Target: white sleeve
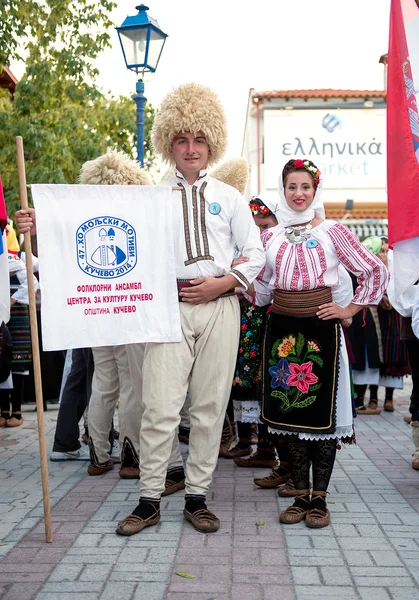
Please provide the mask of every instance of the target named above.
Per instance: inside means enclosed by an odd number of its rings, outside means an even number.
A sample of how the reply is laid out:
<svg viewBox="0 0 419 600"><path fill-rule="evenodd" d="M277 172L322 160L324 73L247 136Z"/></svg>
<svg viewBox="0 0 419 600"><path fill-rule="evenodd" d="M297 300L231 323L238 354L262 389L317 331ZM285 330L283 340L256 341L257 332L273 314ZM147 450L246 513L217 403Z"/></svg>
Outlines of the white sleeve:
<svg viewBox="0 0 419 600"><path fill-rule="evenodd" d="M246 290L254 281L265 265L265 255L260 238L260 233L258 228L255 224L250 210L247 204L240 194L237 194L237 198L235 207L231 222L231 229L234 243L242 254L250 260L233 268L230 272Z"/></svg>
<svg viewBox="0 0 419 600"><path fill-rule="evenodd" d="M380 301L387 288L389 281L389 273L383 262L368 250L345 226L340 223L335 223L328 229L328 233L334 245L338 259L349 271L357 276L358 286L352 299L352 303L363 306L371 305L377 305Z"/></svg>
<svg viewBox="0 0 419 600"><path fill-rule="evenodd" d="M413 301L412 312L412 329L416 337L419 339L419 286L417 285L418 286L413 286L415 289L415 296Z"/></svg>
<svg viewBox="0 0 419 600"><path fill-rule="evenodd" d="M348 306L351 302L354 294L352 281L348 271L344 268L342 264L339 264L338 269L339 284L336 287L332 288L332 293L333 301L340 306L344 307Z"/></svg>

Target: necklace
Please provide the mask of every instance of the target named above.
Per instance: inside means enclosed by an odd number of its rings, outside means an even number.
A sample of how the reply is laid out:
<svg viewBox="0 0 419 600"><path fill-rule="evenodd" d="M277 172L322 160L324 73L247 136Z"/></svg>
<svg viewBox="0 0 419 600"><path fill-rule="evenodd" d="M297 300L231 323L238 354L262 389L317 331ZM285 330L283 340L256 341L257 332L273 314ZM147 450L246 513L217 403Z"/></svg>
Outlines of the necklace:
<svg viewBox="0 0 419 600"><path fill-rule="evenodd" d="M298 226L290 226L285 229L285 234L289 242L293 244L301 243L307 240L310 236L310 232L312 228L311 222L310 223Z"/></svg>

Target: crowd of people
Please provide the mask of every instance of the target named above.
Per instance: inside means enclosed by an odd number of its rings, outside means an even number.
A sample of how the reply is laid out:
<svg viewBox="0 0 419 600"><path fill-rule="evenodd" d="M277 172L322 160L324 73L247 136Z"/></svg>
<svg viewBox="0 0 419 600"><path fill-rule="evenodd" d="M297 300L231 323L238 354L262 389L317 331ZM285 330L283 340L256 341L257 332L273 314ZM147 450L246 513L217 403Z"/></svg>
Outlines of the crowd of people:
<svg viewBox="0 0 419 600"><path fill-rule="evenodd" d="M209 175L208 168L221 160L227 145L226 119L221 105L212 90L196 84L182 85L165 98L152 126L154 150L175 169L165 184L179 187L180 193L173 205L176 274L183 341L176 343L156 343L74 349L54 367L50 367L45 379L63 377L59 410L51 461L89 460L88 475L100 477L120 461L120 477L139 480L140 502L117 526L118 535L132 535L160 522L160 497L185 489L184 517L201 533L217 532L221 521L207 508L206 497L218 458L234 461L238 467L269 467L268 475L254 480L260 488L278 488L279 495L295 499L279 516L284 525L304 521L309 528L323 528L331 522L326 498L338 446L355 442L354 417L358 414L377 414L378 386L385 386L384 410L393 411L393 390L401 387L410 365L413 382L411 408L413 436L416 448L412 467L419 469L418 338L404 333L412 313L392 298L390 281L391 261L386 238L372 237L362 243L342 224L326 219L322 198L323 176L312 160L291 159L279 174L278 200L256 196L248 203L242 198L244 176ZM28 295L14 291L11 322L2 326L2 346L12 348L9 373L0 383L2 427L22 424L21 407L16 397L18 364L30 361L30 338L17 335L27 314ZM99 185L148 185L152 181L134 160L112 151L82 166L80 183ZM33 208L16 212L19 232L36 235L36 215ZM179 441L189 444L188 460L183 464ZM24 272L18 248L14 245L19 268L9 273ZM114 430L114 416L118 404L119 433ZM80 421L86 414L85 431L80 440ZM365 404L366 387L370 389L369 403Z"/></svg>

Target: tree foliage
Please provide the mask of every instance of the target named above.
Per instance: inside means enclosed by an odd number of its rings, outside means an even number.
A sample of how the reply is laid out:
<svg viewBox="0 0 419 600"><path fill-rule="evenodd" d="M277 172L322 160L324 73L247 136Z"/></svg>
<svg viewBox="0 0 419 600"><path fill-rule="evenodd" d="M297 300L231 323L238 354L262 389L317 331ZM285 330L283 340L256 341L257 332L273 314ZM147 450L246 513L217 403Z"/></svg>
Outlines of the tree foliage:
<svg viewBox="0 0 419 600"><path fill-rule="evenodd" d="M35 183L75 183L82 164L104 153L108 147L117 148L136 158L136 108L132 98L113 97L100 91L95 84L97 72L93 66L94 59L111 42L108 31L113 25L108 15L115 4L107 0L2 0L0 4L0 64L9 64L12 59L24 58L26 66L25 72L17 87L13 103L5 90L0 90L0 170L8 209L11 214L19 207L19 191L16 160L15 136L22 135L24 143L27 181ZM146 106L145 150L146 166L151 167L153 162L150 140L150 133L154 112L152 106Z"/></svg>

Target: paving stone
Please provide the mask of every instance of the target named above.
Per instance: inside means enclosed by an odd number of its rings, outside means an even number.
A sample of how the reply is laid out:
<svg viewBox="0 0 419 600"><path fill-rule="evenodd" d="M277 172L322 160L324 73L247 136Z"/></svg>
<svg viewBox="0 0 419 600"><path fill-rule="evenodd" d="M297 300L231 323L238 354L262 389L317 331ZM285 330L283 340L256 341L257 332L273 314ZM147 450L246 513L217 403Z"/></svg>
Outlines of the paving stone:
<svg viewBox="0 0 419 600"><path fill-rule="evenodd" d="M312 598L330 598L330 600L358 600L359 597L356 591L351 587L339 587L338 596L334 588L321 585L296 585L295 588L296 600L309 600Z"/></svg>
<svg viewBox="0 0 419 600"><path fill-rule="evenodd" d="M321 583L318 569L314 567L300 567L292 566L291 569L293 578L295 585L303 584L305 585L309 584L313 584L320 585Z"/></svg>
<svg viewBox="0 0 419 600"><path fill-rule="evenodd" d="M135 591L137 587L137 584L132 582L107 582L100 596L100 600L114 600L119 597L122 600L131 600Z"/></svg>
<svg viewBox="0 0 419 600"><path fill-rule="evenodd" d="M362 600L392 600L390 595L388 591L383 587L379 587L377 588L359 588L359 592L361 596Z"/></svg>
<svg viewBox="0 0 419 600"><path fill-rule="evenodd" d="M351 577L349 571L346 567L337 566L333 567L320 567L320 574L324 584L330 586L347 586L351 585Z"/></svg>

